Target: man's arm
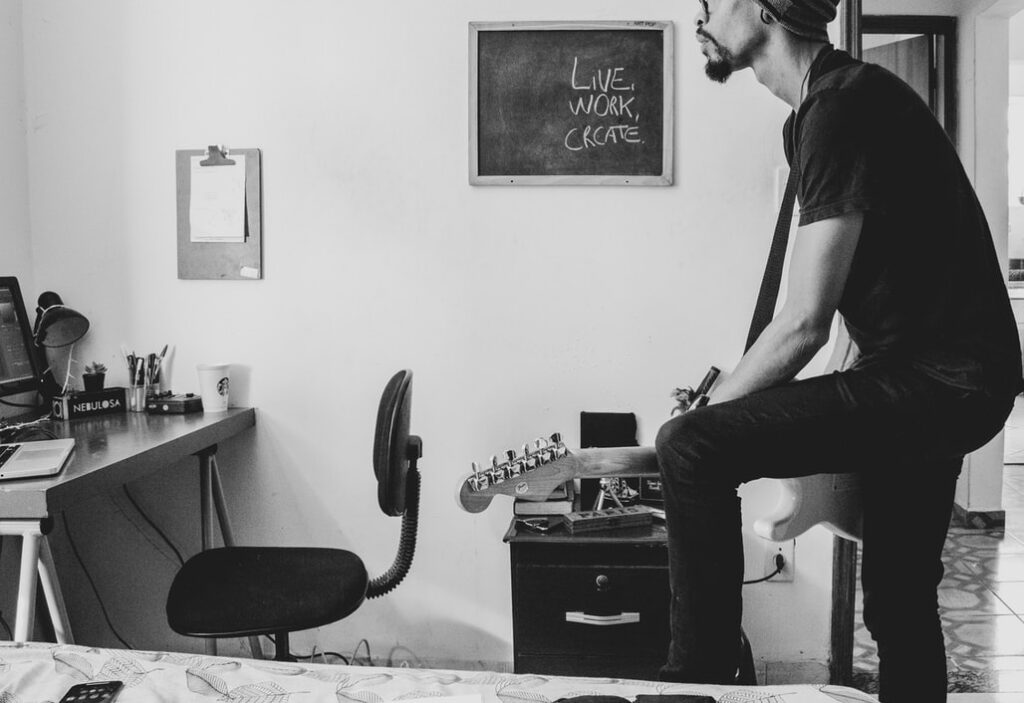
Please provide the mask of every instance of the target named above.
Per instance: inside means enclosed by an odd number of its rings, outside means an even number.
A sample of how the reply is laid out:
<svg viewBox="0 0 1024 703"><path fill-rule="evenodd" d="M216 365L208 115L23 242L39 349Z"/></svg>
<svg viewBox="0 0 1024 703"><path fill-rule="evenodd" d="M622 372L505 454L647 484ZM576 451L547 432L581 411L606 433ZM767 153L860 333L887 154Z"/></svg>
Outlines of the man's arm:
<svg viewBox="0 0 1024 703"><path fill-rule="evenodd" d="M782 308L738 364L732 374L718 385L710 399L711 404L738 398L758 390L790 382L828 340L833 319L845 286L863 224L863 212L851 212L798 228L794 243L787 281L787 295Z"/></svg>

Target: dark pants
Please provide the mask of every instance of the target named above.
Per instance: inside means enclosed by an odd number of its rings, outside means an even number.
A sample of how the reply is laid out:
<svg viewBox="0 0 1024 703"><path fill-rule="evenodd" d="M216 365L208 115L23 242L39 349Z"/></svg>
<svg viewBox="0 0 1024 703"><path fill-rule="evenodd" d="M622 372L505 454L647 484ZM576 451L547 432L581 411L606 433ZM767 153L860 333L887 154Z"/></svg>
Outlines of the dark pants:
<svg viewBox="0 0 1024 703"><path fill-rule="evenodd" d="M862 369L833 373L761 391L737 400L703 407L673 418L660 429L656 443L665 499L671 590L671 644L662 676L664 680L712 683L732 683L738 665L743 569L740 504L736 488L742 483L762 477L786 478L821 473L860 473L864 481L864 516L862 576L865 623L879 647L881 701L946 701L946 665L943 639L937 609L937 587L942 577L941 554L963 456L998 434L1013 404L1012 390L998 397L951 388L901 364L876 364Z"/></svg>

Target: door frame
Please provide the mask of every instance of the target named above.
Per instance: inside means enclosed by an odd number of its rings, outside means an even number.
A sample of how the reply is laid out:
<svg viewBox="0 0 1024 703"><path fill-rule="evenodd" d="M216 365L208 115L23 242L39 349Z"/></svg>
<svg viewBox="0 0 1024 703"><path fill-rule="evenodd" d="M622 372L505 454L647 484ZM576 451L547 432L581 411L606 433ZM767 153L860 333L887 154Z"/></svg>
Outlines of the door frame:
<svg viewBox="0 0 1024 703"><path fill-rule="evenodd" d="M931 96L930 105L934 112L941 97L944 103L942 107L943 124L953 143L957 144L958 130L957 51L957 17L941 16L894 15L866 15L860 19L860 34L923 34L931 37L930 52L933 75L932 84L935 88L934 72L938 69L934 56L936 49L936 38L941 37L943 41L943 56L942 75L944 79L941 95L936 92Z"/></svg>

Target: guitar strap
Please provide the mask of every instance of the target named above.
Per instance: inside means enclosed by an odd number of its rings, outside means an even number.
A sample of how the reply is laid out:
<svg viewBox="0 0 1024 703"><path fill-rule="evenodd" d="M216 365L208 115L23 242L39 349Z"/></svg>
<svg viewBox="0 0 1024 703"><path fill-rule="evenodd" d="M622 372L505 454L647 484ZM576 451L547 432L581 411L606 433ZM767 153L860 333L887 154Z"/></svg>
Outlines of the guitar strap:
<svg viewBox="0 0 1024 703"><path fill-rule="evenodd" d="M784 196L782 201L772 242L743 353L748 351L773 318L780 287L797 189L799 177L798 158L794 153Z"/></svg>
<svg viewBox="0 0 1024 703"><path fill-rule="evenodd" d="M748 351L773 318L779 292L799 179L798 155L794 153L792 157L792 163L780 209L774 234L743 353ZM719 372L718 368L712 367L698 391L694 392L689 389L677 389L674 396L679 403L678 407L673 409L672 414L703 406L710 401L706 394L713 384Z"/></svg>

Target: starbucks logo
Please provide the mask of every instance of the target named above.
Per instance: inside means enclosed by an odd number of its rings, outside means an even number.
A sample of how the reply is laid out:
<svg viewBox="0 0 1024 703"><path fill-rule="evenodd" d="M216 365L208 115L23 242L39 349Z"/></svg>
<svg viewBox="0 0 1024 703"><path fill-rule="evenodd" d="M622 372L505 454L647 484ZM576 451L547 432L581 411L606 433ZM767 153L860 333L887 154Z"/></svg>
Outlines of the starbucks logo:
<svg viewBox="0 0 1024 703"><path fill-rule="evenodd" d="M217 386L217 391L220 396L227 396L229 392L229 377L223 377L218 381Z"/></svg>

